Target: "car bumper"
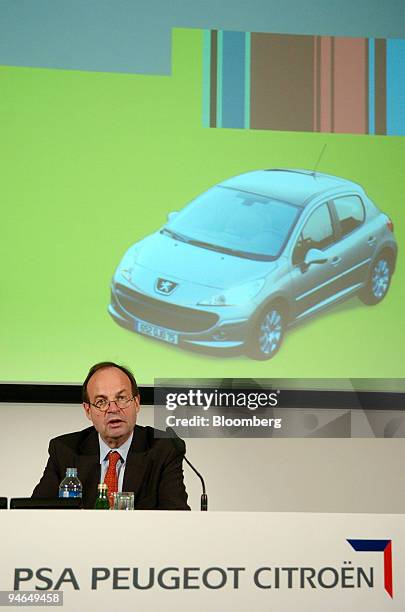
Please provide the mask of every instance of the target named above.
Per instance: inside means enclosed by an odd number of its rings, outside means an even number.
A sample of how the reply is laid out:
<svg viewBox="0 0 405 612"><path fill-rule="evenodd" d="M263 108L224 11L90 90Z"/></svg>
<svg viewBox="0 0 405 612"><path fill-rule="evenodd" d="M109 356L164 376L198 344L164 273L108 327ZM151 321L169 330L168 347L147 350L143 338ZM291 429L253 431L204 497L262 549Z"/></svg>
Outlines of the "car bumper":
<svg viewBox="0 0 405 612"><path fill-rule="evenodd" d="M227 349L240 347L245 344L249 334L251 313L240 312L237 308L229 307L206 309L191 308L167 303L119 285L112 287L111 296L111 302L108 308L109 313L118 324L132 331L164 341L172 344Z"/></svg>

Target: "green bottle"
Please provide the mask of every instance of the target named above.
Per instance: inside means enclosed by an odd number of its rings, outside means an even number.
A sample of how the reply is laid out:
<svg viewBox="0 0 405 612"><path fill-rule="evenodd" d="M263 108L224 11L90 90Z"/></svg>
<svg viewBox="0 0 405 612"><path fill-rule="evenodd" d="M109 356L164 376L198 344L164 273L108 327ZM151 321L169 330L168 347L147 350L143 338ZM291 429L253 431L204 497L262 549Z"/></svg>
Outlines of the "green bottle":
<svg viewBox="0 0 405 612"><path fill-rule="evenodd" d="M98 485L98 496L95 503L94 509L105 510L109 510L110 508L108 497L107 485L102 483Z"/></svg>

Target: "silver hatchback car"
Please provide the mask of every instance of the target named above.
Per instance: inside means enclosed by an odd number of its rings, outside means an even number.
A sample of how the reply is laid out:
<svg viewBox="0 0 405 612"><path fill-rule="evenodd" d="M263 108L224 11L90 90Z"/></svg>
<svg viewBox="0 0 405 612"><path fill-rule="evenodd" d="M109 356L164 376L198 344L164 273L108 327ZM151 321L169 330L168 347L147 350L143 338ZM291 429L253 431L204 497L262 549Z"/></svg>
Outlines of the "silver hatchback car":
<svg viewBox="0 0 405 612"><path fill-rule="evenodd" d="M395 267L397 248L391 219L379 210L359 185L339 177L304 170L270 169L249 172L224 181L199 196L181 211L171 213L165 226L132 246L126 252L113 277L109 312L118 323L136 332L174 345L224 349L241 349L255 359L270 359L278 351L287 327L357 293L365 304L378 304L387 294Z"/></svg>

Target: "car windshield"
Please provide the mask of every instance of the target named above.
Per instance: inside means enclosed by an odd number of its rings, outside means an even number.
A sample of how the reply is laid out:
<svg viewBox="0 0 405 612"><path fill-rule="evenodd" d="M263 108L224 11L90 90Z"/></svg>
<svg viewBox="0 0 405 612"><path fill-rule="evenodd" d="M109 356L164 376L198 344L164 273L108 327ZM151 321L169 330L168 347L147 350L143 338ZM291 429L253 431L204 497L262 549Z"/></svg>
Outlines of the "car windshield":
<svg viewBox="0 0 405 612"><path fill-rule="evenodd" d="M202 247L232 254L241 257L262 260L270 260L278 257L295 223L300 211L297 207L282 201L226 187L216 186L195 199L172 220L166 225L162 232L178 240L182 240Z"/></svg>

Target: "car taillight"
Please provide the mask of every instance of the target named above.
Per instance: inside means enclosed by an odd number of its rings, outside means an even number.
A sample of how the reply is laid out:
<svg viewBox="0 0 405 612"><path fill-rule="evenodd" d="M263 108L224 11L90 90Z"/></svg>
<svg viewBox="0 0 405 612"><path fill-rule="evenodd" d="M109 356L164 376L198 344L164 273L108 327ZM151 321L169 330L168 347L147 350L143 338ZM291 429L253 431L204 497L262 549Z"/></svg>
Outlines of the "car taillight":
<svg viewBox="0 0 405 612"><path fill-rule="evenodd" d="M392 232L394 232L394 225L391 219L389 218L388 217L387 225L388 229Z"/></svg>

